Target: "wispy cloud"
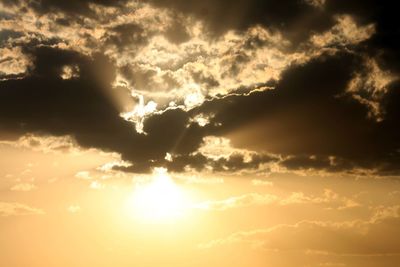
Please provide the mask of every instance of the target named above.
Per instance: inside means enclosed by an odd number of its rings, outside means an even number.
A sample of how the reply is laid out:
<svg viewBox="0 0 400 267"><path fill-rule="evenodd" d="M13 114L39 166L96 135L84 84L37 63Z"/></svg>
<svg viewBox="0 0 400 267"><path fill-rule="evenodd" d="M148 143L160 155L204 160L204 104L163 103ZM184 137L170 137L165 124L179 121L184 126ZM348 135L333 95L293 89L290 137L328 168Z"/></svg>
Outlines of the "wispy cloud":
<svg viewBox="0 0 400 267"><path fill-rule="evenodd" d="M254 247L260 249L282 251L301 251L305 253L320 253L346 255L357 255L361 256L376 255L391 255L400 254L400 242L397 237L400 233L398 229L400 225L399 206L380 208L370 219L365 221L359 220L341 222L323 221L301 221L295 224L281 224L268 228L237 232L223 238L200 244L199 247L204 249L233 244L243 243L250 244Z"/></svg>
<svg viewBox="0 0 400 267"><path fill-rule="evenodd" d="M28 206L28 205L15 202L0 202L0 216L6 217L11 216L33 215L42 215L46 213L41 209Z"/></svg>
<svg viewBox="0 0 400 267"><path fill-rule="evenodd" d="M23 191L25 192L33 190L37 188L37 186L31 183L20 183L16 184L9 189L12 191Z"/></svg>

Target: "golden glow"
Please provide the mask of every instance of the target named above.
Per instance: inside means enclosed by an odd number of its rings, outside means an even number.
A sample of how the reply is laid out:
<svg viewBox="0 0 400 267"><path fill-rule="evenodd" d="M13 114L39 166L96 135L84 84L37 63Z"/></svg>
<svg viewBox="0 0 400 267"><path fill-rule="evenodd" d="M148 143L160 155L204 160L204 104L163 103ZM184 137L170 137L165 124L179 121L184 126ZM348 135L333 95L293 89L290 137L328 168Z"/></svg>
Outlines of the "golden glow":
<svg viewBox="0 0 400 267"><path fill-rule="evenodd" d="M157 223L168 222L180 218L184 213L187 200L184 195L182 189L177 185L173 181L164 168L156 168L151 181L145 184L138 184L132 194L128 199L127 204L127 211L130 216L133 215L134 218L147 222L153 222Z"/></svg>

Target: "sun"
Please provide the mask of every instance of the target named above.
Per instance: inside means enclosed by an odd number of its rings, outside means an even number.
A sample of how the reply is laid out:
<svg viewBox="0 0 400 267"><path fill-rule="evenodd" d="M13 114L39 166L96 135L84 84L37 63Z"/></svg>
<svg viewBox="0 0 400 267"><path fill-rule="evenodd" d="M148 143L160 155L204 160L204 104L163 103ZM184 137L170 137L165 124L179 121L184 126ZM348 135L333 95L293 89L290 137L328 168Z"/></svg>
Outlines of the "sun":
<svg viewBox="0 0 400 267"><path fill-rule="evenodd" d="M130 215L139 220L146 222L160 223L173 221L183 216L185 208L186 199L181 188L176 184L168 174L166 169L162 168L156 168L150 182L136 185L134 191L127 200L127 208Z"/></svg>

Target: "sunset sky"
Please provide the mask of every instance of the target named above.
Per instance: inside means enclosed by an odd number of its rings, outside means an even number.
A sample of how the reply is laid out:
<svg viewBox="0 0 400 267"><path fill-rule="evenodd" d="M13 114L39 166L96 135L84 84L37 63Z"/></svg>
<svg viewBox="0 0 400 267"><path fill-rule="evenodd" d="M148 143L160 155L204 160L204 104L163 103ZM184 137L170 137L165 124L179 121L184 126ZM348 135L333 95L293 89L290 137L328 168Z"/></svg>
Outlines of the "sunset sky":
<svg viewBox="0 0 400 267"><path fill-rule="evenodd" d="M334 267L399 267L400 263L400 24L396 1L350 0L6 0L0 0L0 267L11 267Z"/></svg>

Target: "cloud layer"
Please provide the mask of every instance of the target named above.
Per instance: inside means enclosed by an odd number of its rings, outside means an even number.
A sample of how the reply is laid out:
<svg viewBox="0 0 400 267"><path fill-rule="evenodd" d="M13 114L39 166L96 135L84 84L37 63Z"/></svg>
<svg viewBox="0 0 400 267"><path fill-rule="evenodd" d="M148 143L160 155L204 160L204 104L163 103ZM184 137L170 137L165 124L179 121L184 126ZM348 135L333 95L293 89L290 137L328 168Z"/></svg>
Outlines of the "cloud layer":
<svg viewBox="0 0 400 267"><path fill-rule="evenodd" d="M333 1L198 1L116 1L40 1L2 1L0 50L4 56L0 62L0 131L2 139L16 139L27 134L69 136L83 147L118 153L133 165L117 168L135 172L149 172L153 167L164 166L174 171L193 169L220 172L270 170L313 170L350 173L361 170L378 175L398 175L400 170L399 94L397 36L395 17L392 4L378 4L373 1L354 1L344 4ZM204 151L210 138L226 138L231 140L228 156L216 158Z"/></svg>

